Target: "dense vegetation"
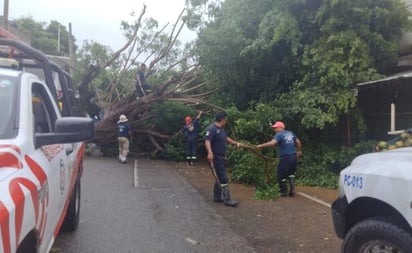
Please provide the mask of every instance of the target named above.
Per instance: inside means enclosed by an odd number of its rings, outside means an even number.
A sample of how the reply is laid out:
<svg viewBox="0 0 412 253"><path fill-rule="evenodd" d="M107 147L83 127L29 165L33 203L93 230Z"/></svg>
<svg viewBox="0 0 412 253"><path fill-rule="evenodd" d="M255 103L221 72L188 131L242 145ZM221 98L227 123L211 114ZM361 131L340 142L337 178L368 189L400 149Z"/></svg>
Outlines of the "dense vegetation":
<svg viewBox="0 0 412 253"><path fill-rule="evenodd" d="M170 58L163 61L149 80L154 84L186 69L165 71L179 55L191 55L191 60L200 63L202 79L221 91L208 97L209 103L226 109L229 114L228 132L232 137L245 143L256 144L271 140L273 133L269 124L277 120L285 121L287 128L296 133L302 141L304 156L300 159L298 176L300 184L336 187L337 173L350 162L353 156L373 150L374 140L365 139L366 130L362 113L357 107L355 89L357 83L378 78L396 71L398 55L398 44L402 31L410 30L409 11L401 0L228 0L223 1L189 0L186 18L187 25L198 32L198 38L190 51L173 51ZM207 111L202 120L202 130L213 121L214 109L201 104L196 108L174 103L155 105L151 111L155 120L147 124L155 124L157 129L170 135L163 158L182 160L184 156L182 138L178 131L186 114L195 115L197 110ZM247 150L230 150L229 157L233 179L237 181L258 186L257 197L273 196L276 187L273 179L276 160L268 163ZM127 57L123 56L110 68L102 72L90 87L90 98L101 102L90 108L89 115L95 115L104 110L105 104L97 97L108 90L120 91L109 95L111 99L132 92L133 75L137 64L129 64L127 71L120 71L127 65L122 63ZM161 43L167 41L167 36L162 37L153 44L149 43L159 31L156 22L150 19L146 22L138 44L145 46L136 50L149 50L148 56L161 48ZM78 52L79 67L107 57L111 50L94 42L88 42ZM267 156L276 157L276 150L268 148L261 151ZM129 37L131 25L123 23L125 34ZM26 30L38 29L30 22L23 20L30 25ZM53 33L55 24L46 29ZM105 150L105 154L110 154L110 150ZM117 86L113 89L114 81Z"/></svg>
<svg viewBox="0 0 412 253"><path fill-rule="evenodd" d="M209 8L214 15L200 30L196 49L201 63L210 77L219 80L216 85L223 87L222 93L213 98L226 107L233 106L240 111L231 111L232 135L255 144L269 140L273 133L268 123L280 119L286 123L287 128L295 132L302 139L304 157L300 160L299 177L302 184L318 185L331 187L336 186L336 173L350 162L356 154L372 151L373 143L364 138L366 130L362 114L357 107L354 90L356 83L376 79L393 71L396 67L398 56L398 44L402 31L409 29L410 24L408 20L409 12L402 2L397 0L367 1L343 0L315 1L297 0L261 0L258 5L254 0L227 0L220 5ZM233 160L233 173L236 179L247 183L262 184L261 171L262 166L247 153L244 157L237 153ZM348 124L352 131L348 139ZM271 149L263 152L274 153Z"/></svg>

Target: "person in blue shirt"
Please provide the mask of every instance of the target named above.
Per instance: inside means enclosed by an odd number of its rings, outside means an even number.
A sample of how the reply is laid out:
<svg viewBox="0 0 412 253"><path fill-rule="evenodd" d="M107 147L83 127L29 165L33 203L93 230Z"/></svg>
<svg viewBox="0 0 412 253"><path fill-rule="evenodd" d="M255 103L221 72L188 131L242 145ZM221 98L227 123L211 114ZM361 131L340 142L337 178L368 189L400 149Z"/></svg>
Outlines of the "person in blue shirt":
<svg viewBox="0 0 412 253"><path fill-rule="evenodd" d="M190 116L186 116L185 120L185 124L182 129L183 133L185 134L186 150L186 160L189 165L194 165L197 160L197 154L198 136L199 120L202 114L201 110L193 120Z"/></svg>
<svg viewBox="0 0 412 253"><path fill-rule="evenodd" d="M215 117L215 122L208 127L205 134L205 145L207 152L207 159L213 170L217 180L214 185L214 202L224 202L225 205L234 207L238 205L237 201L231 199L229 187L229 181L224 163L225 159L226 151L226 143L239 147L241 145L231 138L227 136L224 127L227 121L227 116L225 112L218 112Z"/></svg>
<svg viewBox="0 0 412 253"><path fill-rule="evenodd" d="M146 82L145 77L145 72L147 67L145 63L141 64L135 76L136 82L136 98L138 99L146 94L151 92L151 86Z"/></svg>
<svg viewBox="0 0 412 253"><path fill-rule="evenodd" d="M122 116L121 114L117 123L117 127L119 150L119 160L122 164L127 162L127 156L129 152L130 139L132 138L132 134L131 129L126 116L122 114Z"/></svg>
<svg viewBox="0 0 412 253"><path fill-rule="evenodd" d="M256 145L257 148L267 147L271 146L278 145L279 161L277 172L277 177L279 184L281 196L287 196L287 181L289 181L289 196L293 197L295 194L295 175L297 167L297 157L302 155L301 147L301 143L297 136L292 132L285 129L285 125L282 121L278 121L271 126L276 133L271 141L262 144Z"/></svg>

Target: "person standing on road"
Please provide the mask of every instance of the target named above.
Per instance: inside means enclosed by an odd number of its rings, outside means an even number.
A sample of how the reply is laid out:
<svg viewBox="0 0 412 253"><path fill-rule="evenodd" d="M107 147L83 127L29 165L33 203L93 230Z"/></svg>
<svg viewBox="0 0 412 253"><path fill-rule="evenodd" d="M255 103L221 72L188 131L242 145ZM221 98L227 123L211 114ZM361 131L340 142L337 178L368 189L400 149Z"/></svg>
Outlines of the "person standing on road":
<svg viewBox="0 0 412 253"><path fill-rule="evenodd" d="M127 162L127 156L129 152L129 147L130 143L129 138L131 141L132 135L131 129L126 116L122 114L121 116L120 114L119 120L117 123L118 135L119 155L119 160L122 164Z"/></svg>
<svg viewBox="0 0 412 253"><path fill-rule="evenodd" d="M190 165L194 165L197 160L197 156L198 134L199 123L198 122L202 114L202 111L199 111L199 112L193 121L190 116L186 116L185 119L185 124L182 129L183 133L185 133L186 151L186 159L188 164Z"/></svg>
<svg viewBox="0 0 412 253"><path fill-rule="evenodd" d="M224 204L233 207L238 205L237 201L231 199L228 177L224 162L225 161L226 147L227 142L232 145L239 146L240 144L231 138L227 136L224 127L227 121L227 114L224 112L218 112L215 117L215 122L208 127L205 136L205 145L207 152L207 159L212 168L213 172L216 177L216 181L214 185L214 202L224 202Z"/></svg>
<svg viewBox="0 0 412 253"><path fill-rule="evenodd" d="M289 181L289 196L293 197L295 194L295 175L297 167L297 157L302 155L301 147L301 143L297 136L292 132L285 129L285 125L282 121L278 121L271 126L276 133L271 141L255 146L258 148L267 147L271 146L278 145L279 161L277 172L277 177L279 184L281 196L287 196L287 181Z"/></svg>
<svg viewBox="0 0 412 253"><path fill-rule="evenodd" d="M145 75L146 67L147 67L144 63L140 65L140 67L137 72L135 77L136 81L136 97L138 100L141 96L142 97L148 93L151 92L151 88L149 84L147 84L145 79Z"/></svg>

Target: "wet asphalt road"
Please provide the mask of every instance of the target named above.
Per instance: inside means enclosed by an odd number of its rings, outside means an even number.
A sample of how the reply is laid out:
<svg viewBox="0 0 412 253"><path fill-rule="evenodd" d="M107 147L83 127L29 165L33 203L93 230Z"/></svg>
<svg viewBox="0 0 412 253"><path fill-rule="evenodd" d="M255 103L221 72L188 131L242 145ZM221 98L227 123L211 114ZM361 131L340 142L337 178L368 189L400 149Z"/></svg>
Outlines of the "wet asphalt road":
<svg viewBox="0 0 412 253"><path fill-rule="evenodd" d="M129 160L128 164L120 164L116 159L87 157L84 165L85 169L82 179L81 222L77 230L73 233L61 233L56 240L51 252L64 253L130 253L163 252L256 252L253 248L249 246L245 238L233 232L227 223L204 199L199 193L166 162L143 159L138 160L136 178L134 172L134 160Z"/></svg>

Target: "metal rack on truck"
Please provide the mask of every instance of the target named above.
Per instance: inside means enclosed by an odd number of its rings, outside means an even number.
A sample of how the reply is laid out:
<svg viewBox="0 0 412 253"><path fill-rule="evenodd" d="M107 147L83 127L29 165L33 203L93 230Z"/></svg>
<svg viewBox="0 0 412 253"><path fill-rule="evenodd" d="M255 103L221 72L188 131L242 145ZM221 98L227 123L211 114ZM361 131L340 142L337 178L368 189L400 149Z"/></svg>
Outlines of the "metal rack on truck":
<svg viewBox="0 0 412 253"><path fill-rule="evenodd" d="M50 61L45 54L38 50L29 46L23 42L15 39L14 37L4 31L4 28L0 28L0 57L5 58L13 59L17 61L18 65L14 67L27 72L32 72L45 80L56 101L60 106L62 116L72 116L80 114L76 110L78 102L75 97L73 83L69 74L58 65L55 63Z"/></svg>

